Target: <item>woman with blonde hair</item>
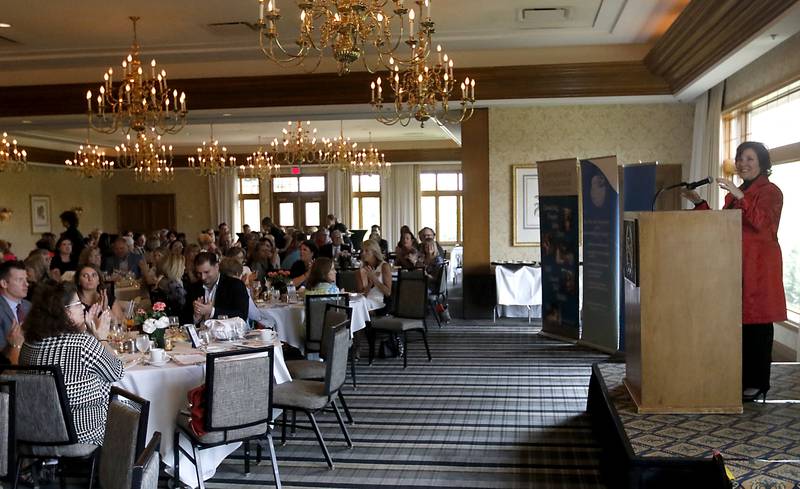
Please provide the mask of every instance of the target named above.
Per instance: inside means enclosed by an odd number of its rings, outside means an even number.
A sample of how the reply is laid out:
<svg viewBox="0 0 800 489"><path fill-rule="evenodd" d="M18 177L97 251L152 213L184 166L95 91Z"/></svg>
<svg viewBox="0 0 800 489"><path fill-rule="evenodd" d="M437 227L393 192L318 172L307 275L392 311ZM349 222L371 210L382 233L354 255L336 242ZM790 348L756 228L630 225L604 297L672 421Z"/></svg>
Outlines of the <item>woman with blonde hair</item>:
<svg viewBox="0 0 800 489"><path fill-rule="evenodd" d="M385 309L385 299L391 296L392 290L392 270L390 265L384 261L383 255L377 242L370 240L362 242L361 253L361 257L362 265L356 276L358 291L365 295L369 311Z"/></svg>
<svg viewBox="0 0 800 489"><path fill-rule="evenodd" d="M82 251L79 257L78 262L79 267L86 265L92 265L100 269L102 266L102 255L99 248L95 246L86 246Z"/></svg>
<svg viewBox="0 0 800 489"><path fill-rule="evenodd" d="M184 307L186 299L186 291L182 279L185 269L185 262L183 256L170 253L166 253L157 264L158 281L151 292L151 303L164 302L167 307L167 314L171 316L178 316Z"/></svg>

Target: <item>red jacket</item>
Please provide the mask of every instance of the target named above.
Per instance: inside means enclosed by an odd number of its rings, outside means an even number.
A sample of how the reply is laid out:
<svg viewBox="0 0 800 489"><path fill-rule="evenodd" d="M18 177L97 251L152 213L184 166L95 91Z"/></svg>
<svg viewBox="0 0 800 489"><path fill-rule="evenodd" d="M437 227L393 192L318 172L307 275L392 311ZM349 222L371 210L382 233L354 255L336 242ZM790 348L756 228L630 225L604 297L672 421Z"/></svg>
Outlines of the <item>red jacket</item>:
<svg viewBox="0 0 800 489"><path fill-rule="evenodd" d="M767 323L787 320L782 270L782 256L777 236L783 201L782 193L778 187L769 181L768 177L762 175L756 178L744 192L744 198L736 201L730 193L725 198L725 209L740 209L742 213L743 300L742 305L742 324ZM704 201L695 209L709 209L708 204Z"/></svg>

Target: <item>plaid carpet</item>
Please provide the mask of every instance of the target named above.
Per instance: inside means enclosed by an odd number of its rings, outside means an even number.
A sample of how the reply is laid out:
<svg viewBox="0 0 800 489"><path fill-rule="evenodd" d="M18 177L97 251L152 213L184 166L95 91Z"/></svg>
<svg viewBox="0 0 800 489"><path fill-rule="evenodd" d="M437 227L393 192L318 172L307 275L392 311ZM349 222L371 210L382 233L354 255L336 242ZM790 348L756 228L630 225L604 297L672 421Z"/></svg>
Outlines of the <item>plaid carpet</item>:
<svg viewBox="0 0 800 489"><path fill-rule="evenodd" d="M421 488L440 487L463 488L600 488L597 454L601 448L592 435L585 409L591 363L606 358L603 354L536 335L540 328L520 321L503 320L494 325L490 322L456 321L439 330L434 323L428 335L434 362L428 364L421 341L409 345L409 368L402 370L402 359L378 359L369 367L364 354L357 368L358 388L355 392L349 382L344 394L357 424L348 427L356 448L348 450L332 412L317 416L336 468L329 471L312 431L301 429L276 450L283 484L287 488ZM206 484L210 488L245 488L273 485L269 461L252 467L250 476L243 475L241 449L219 467L215 477ZM297 423L308 424L301 413Z"/></svg>

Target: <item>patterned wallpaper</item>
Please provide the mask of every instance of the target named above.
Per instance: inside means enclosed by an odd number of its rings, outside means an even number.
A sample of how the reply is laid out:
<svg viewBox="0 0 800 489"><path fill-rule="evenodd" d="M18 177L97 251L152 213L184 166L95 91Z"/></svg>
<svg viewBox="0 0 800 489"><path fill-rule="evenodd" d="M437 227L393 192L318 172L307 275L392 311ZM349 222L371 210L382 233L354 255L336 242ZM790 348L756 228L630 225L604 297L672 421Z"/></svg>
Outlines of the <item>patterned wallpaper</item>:
<svg viewBox="0 0 800 489"><path fill-rule="evenodd" d="M537 161L575 157L583 158L616 155L620 164L656 160L666 163L688 165L691 159L694 105L690 104L631 104L627 105L578 105L547 107L505 108L489 108L490 170L490 260L540 260L539 247L512 247L511 167L516 164L533 163Z"/></svg>

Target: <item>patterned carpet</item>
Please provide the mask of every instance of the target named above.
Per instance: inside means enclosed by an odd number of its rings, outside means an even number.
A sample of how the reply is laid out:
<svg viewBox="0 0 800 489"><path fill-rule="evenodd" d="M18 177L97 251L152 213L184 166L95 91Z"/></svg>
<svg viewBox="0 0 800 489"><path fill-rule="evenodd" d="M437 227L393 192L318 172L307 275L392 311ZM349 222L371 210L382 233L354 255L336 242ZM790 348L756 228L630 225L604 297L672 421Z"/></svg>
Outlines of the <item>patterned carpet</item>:
<svg viewBox="0 0 800 489"><path fill-rule="evenodd" d="M603 354L538 336L539 327L507 320L496 323L456 321L440 330L434 324L429 333L433 362L428 364L422 343L410 344L409 367L404 372L401 359L379 359L371 367L362 361L357 370L359 385L355 392L348 383L345 395L357 424L349 428L356 447L349 451L331 413L319 417L336 470L328 470L312 431L301 430L277 451L282 480L285 488L525 488L601 488L597 459L600 447L592 435L586 408L587 389L591 363L605 359ZM214 479L208 482L207 488L248 488L273 484L269 462L253 467L249 477L243 476L241 451L220 466Z"/></svg>
<svg viewBox="0 0 800 489"><path fill-rule="evenodd" d="M800 364L773 364L770 390L767 403L749 403L744 405L744 412L740 415L645 415L636 413L635 406L622 382L625 372L625 364L602 364L600 368L610 395L635 454L641 457L677 457L710 458L714 449L719 450L725 459L726 465L735 477L734 487L786 489L796 488L800 478Z"/></svg>

